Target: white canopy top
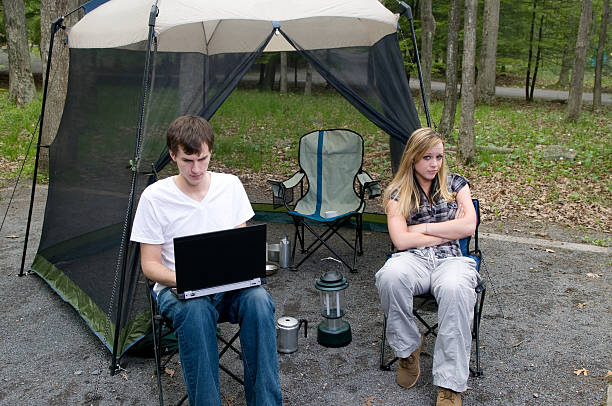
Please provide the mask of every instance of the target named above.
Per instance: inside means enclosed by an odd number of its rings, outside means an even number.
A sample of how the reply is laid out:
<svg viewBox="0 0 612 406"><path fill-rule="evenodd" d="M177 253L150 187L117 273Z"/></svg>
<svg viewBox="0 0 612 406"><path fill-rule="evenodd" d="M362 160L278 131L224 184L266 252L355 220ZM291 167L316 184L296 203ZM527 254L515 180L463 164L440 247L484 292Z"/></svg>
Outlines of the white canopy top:
<svg viewBox="0 0 612 406"><path fill-rule="evenodd" d="M234 52L252 52L258 48L273 29L273 22L278 22L285 33L304 49L322 49L355 46L369 46L397 29L398 17L375 0L158 0L159 13L155 23L155 30L159 51L196 52L211 54ZM147 38L149 16L154 0L111 0L87 14L69 30L69 47L74 48L95 48L140 47ZM277 32L264 50L269 51L293 50L292 46Z"/></svg>

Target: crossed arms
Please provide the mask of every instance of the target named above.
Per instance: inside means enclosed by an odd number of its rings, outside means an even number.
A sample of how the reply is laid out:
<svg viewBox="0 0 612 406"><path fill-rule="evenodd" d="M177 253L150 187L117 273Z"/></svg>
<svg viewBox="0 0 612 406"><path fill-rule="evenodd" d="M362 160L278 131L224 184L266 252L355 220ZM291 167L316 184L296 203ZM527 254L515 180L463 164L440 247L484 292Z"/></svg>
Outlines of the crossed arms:
<svg viewBox="0 0 612 406"><path fill-rule="evenodd" d="M391 199L387 206L387 222L390 237L395 247L400 250L404 250L419 247L423 247L439 245L454 240L460 239L469 236L473 234L476 226L476 213L471 199L470 186L466 185L456 194L456 199L458 206L457 212L454 219L442 222L432 223L424 223L408 226L406 223L406 218L400 213L397 201Z"/></svg>

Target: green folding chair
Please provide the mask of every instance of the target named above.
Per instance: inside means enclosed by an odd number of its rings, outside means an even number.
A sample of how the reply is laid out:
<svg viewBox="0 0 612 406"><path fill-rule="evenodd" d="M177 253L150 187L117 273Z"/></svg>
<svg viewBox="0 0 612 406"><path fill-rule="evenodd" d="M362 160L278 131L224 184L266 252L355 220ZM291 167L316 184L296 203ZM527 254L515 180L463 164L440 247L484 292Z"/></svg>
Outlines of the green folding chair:
<svg viewBox="0 0 612 406"><path fill-rule="evenodd" d="M300 169L290 178L284 181L268 180L273 186L273 207L285 206L295 225L295 232L293 244L293 262L295 265L295 252L298 239L301 251L306 254L295 266L296 269L319 248L323 245L352 272L356 272L357 255L363 254L362 232L362 214L366 206L365 199L366 190L369 198L378 197L381 192L378 180L373 180L369 174L362 170L363 152L363 138L355 132L347 129L316 130L300 137L298 157ZM336 252L328 242L333 235L337 236L353 249L353 257L352 266ZM354 219L355 239L352 243L339 233L340 228L349 224ZM305 248L305 228L316 237L311 244ZM294 199L294 188L299 185L299 197L294 207L290 206ZM318 232L311 225L327 226L323 233Z"/></svg>

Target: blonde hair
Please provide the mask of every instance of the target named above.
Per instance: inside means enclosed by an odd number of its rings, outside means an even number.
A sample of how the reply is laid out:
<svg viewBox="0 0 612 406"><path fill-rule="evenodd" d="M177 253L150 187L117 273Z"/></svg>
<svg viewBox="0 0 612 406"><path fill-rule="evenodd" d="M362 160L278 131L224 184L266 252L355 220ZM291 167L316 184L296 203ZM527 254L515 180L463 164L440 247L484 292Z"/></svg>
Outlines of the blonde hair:
<svg viewBox="0 0 612 406"><path fill-rule="evenodd" d="M443 143L442 137L432 129L427 127L423 127L414 131L411 135L407 142L396 174L390 184L385 190L383 197L383 205L386 213L388 202L392 199L398 201L400 213L407 218L420 209L420 195L421 189L415 177L414 168L414 164L421 160L428 151L441 142ZM448 189L447 183L448 169L444 158L442 164L432 184L430 199L437 202L441 197L447 201L451 201L454 197Z"/></svg>

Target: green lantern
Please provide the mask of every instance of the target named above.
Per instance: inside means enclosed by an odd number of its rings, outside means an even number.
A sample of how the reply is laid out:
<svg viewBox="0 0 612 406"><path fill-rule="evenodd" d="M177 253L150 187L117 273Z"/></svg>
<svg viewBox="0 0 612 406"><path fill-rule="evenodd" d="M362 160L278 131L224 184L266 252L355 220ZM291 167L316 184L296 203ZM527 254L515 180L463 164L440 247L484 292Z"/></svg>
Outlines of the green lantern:
<svg viewBox="0 0 612 406"><path fill-rule="evenodd" d="M342 347L348 345L352 339L350 324L342 319L345 314L345 291L349 284L347 280L342 274L339 269L333 269L325 272L315 283L315 287L319 292L321 309L321 313L324 319L318 326L317 333L317 339L318 343L326 347ZM341 268L342 263L333 258L329 257L322 260L336 260Z"/></svg>

